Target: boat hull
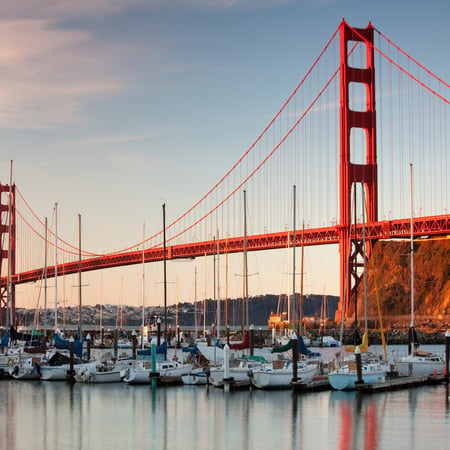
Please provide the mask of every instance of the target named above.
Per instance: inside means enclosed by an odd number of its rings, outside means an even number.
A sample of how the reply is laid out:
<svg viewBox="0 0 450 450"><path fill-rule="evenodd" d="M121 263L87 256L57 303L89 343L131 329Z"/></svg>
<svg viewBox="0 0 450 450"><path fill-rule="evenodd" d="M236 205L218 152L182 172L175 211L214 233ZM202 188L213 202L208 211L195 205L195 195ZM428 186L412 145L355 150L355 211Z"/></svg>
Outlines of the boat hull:
<svg viewBox="0 0 450 450"><path fill-rule="evenodd" d="M357 387L358 375L356 369L349 369L349 366L344 366L329 373L328 377L331 387L335 390L355 390ZM362 380L365 384L372 384L384 382L386 378L386 374L388 370L387 366L376 364L368 364L363 366L361 370Z"/></svg>
<svg viewBox="0 0 450 450"><path fill-rule="evenodd" d="M411 356L407 356L395 362L396 369L400 375L405 376L428 376L436 374L439 375L444 374L445 368L445 363L442 359L437 357L431 358Z"/></svg>
<svg viewBox="0 0 450 450"><path fill-rule="evenodd" d="M195 371L195 370L187 374L181 376L181 378L183 382L183 384L190 385L206 385L208 380L206 372L202 370Z"/></svg>
<svg viewBox="0 0 450 450"><path fill-rule="evenodd" d="M253 386L259 389L283 389L290 388L293 378L293 369L292 364L287 367L279 369L267 368L262 368L253 372L251 375L251 381ZM297 381L307 384L312 381L312 380L317 373L317 366L313 365L305 365L307 366L297 368Z"/></svg>
<svg viewBox="0 0 450 450"><path fill-rule="evenodd" d="M150 384L153 378L163 379L174 382L177 381L181 382L181 377L188 374L193 369L192 364L180 364L176 362L166 361L157 361L156 371L152 372L152 368L140 367L130 368L122 371L123 381L129 384Z"/></svg>

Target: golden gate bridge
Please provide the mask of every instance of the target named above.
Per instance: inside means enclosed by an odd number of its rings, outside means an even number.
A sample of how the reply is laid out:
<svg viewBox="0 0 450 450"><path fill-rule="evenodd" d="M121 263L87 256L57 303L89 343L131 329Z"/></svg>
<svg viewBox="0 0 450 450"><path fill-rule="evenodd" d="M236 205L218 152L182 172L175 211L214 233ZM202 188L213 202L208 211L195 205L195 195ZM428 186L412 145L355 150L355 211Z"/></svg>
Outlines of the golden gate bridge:
<svg viewBox="0 0 450 450"><path fill-rule="evenodd" d="M181 216L153 235L123 250L102 254L87 251L58 237L54 225L50 227L36 215L13 181L0 185L1 288L0 323L8 323L7 310L14 311L16 306L15 286L41 280L45 277L160 261L267 250L298 246L337 245L339 249L340 273L340 306L337 319L343 314L343 296L352 294L360 283L364 257L369 259L372 244L381 239L409 239L411 234L408 176L410 162L415 166L414 194L420 207L414 214L412 225L414 238L434 238L450 236L450 216L448 212L450 163L448 158L449 140L449 85L406 53L370 24L365 28L354 28L343 20L309 70L275 115L242 156L208 192ZM297 231L291 223L294 184L298 190L297 222L301 225ZM253 231L248 235L243 231L244 216L248 212ZM42 261L44 251L54 261L44 267ZM243 210L243 191L248 194L248 210ZM64 254L64 262L58 263L57 254ZM363 225L361 203L367 220ZM367 244L363 249L363 227Z"/></svg>

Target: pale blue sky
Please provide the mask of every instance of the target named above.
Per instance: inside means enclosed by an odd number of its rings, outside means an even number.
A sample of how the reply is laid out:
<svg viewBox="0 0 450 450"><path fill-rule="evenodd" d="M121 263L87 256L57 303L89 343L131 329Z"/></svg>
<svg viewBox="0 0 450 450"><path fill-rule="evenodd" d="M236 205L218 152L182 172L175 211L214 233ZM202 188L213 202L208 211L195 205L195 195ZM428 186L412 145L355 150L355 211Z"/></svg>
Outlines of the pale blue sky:
<svg viewBox="0 0 450 450"><path fill-rule="evenodd" d="M31 206L40 217L51 216L54 203L58 201L61 238L77 243L77 214L83 216L83 239L86 250L100 252L117 250L141 240L143 220L150 232L161 228L161 203L166 201L169 220L175 219L200 198L237 160L277 111L307 71L343 18L352 26L365 27L369 21L385 35L442 79L449 81L450 61L448 57L450 6L449 1L281 0L86 0L3 0L0 27L0 122L2 141L1 182L8 183L10 158L14 161L14 180ZM337 271L335 277L316 276L306 291L338 293L337 250L325 272ZM139 285L137 268L114 272L116 284L106 298L117 303L117 278L127 273ZM99 275L91 275L85 297L97 304ZM139 303L139 294L129 287L133 282L125 280L127 292L134 292L124 302ZM160 304L161 297L157 293L149 303ZM272 293L278 293L280 286L274 286ZM186 296L193 296L191 286Z"/></svg>

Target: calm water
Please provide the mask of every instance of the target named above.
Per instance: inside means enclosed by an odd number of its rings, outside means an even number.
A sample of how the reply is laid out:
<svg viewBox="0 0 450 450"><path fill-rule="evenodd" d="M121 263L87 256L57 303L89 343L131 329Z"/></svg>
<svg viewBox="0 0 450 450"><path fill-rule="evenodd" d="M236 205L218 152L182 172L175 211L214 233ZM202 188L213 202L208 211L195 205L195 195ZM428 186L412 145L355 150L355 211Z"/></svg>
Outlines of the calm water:
<svg viewBox="0 0 450 450"><path fill-rule="evenodd" d="M450 448L450 403L448 387L444 385L417 388L387 393L367 395L334 391L317 393L295 394L290 391L238 391L226 393L219 389L202 386L173 386L153 389L149 386L67 384L63 382L31 382L4 380L0 382L0 420L2 424L0 449L142 449L280 449L424 449L432 445L433 450Z"/></svg>

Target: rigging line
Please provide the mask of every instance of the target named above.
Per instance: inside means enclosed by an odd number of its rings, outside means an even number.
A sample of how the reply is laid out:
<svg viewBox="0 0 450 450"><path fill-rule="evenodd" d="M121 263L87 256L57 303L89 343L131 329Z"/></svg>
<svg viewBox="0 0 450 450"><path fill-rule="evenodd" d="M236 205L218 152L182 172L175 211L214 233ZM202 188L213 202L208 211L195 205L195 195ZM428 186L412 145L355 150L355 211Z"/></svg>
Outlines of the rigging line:
<svg viewBox="0 0 450 450"><path fill-rule="evenodd" d="M30 206L23 196L20 190L16 184L16 192L18 192L20 197L28 209L32 214L36 220L41 224L39 225L45 226L41 219L39 218ZM16 208L17 213L28 226L31 230L35 232L36 235L43 239L43 237L25 218ZM63 240L64 239L57 239L67 246L77 251L78 252L78 248ZM97 254L84 251L83 254L86 256L101 256ZM54 232L49 228L49 233L54 236ZM60 248L63 252L67 250Z"/></svg>
<svg viewBox="0 0 450 450"><path fill-rule="evenodd" d="M374 26L374 30L389 43L392 45L405 56L416 64L434 78L438 81L442 83L446 86L450 88L450 85L448 84L443 80L434 74L411 56L405 52L398 46L377 29Z"/></svg>
<svg viewBox="0 0 450 450"><path fill-rule="evenodd" d="M387 56L386 54L376 47L366 39L359 33L354 28L350 27L354 32L358 36L368 45L397 67L400 71L404 73L423 87L438 97L446 103L450 105L450 100L448 100L441 95L430 87L426 86L425 84L403 68L398 64ZM440 81L448 87L450 87L448 84L441 80ZM411 58L411 60L415 62L420 66L421 65Z"/></svg>
<svg viewBox="0 0 450 450"><path fill-rule="evenodd" d="M207 213L183 231L173 236L168 240L169 242L177 238L188 231L209 216L228 200L239 190L244 186L247 181L252 178L255 173L267 162L286 140L298 125L310 111L336 76L339 72L341 68L338 68L324 86L298 120L294 124L288 132L273 149L245 179L225 198Z"/></svg>

